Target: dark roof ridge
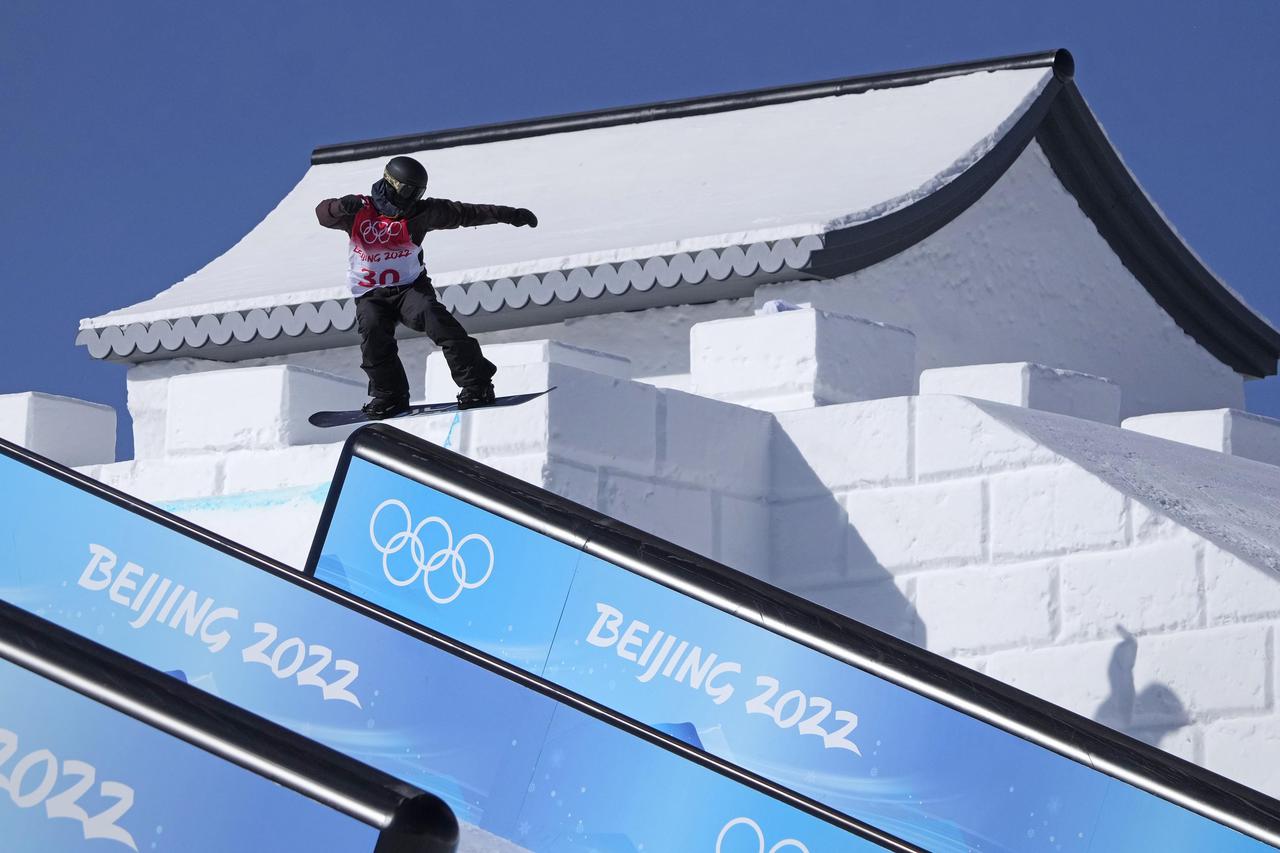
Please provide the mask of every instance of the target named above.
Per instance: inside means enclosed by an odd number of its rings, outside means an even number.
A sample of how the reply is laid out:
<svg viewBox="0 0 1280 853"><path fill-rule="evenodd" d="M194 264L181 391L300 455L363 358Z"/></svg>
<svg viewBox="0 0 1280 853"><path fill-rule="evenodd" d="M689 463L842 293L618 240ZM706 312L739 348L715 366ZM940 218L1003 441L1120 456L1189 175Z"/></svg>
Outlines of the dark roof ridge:
<svg viewBox="0 0 1280 853"><path fill-rule="evenodd" d="M557 133L692 116L840 95L855 94L871 90L917 85L939 79L978 72L1051 67L1059 80L1070 80L1074 74L1074 58L1065 48L1047 51L805 83L558 115L317 147L311 155L312 165L328 164L442 148L532 137Z"/></svg>
<svg viewBox="0 0 1280 853"><path fill-rule="evenodd" d="M1216 277L1174 231L1121 160L1073 81L1066 80L1035 136L1063 187L1073 196L1123 264L1181 329L1218 359L1243 375L1261 378L1276 374L1280 349L1280 332Z"/></svg>

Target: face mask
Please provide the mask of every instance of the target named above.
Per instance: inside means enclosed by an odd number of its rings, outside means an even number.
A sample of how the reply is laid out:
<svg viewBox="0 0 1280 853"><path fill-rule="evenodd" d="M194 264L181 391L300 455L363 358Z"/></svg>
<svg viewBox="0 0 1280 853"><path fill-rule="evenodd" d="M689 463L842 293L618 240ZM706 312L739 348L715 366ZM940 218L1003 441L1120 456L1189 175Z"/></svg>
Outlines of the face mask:
<svg viewBox="0 0 1280 853"><path fill-rule="evenodd" d="M394 192L386 179L377 181L372 187L371 192L375 207L381 215L393 217L402 217L407 215L414 200L411 198L404 202Z"/></svg>
<svg viewBox="0 0 1280 853"><path fill-rule="evenodd" d="M402 207L407 208L414 202L422 198L425 192L425 187L400 182L390 175L384 173L383 179L392 198Z"/></svg>

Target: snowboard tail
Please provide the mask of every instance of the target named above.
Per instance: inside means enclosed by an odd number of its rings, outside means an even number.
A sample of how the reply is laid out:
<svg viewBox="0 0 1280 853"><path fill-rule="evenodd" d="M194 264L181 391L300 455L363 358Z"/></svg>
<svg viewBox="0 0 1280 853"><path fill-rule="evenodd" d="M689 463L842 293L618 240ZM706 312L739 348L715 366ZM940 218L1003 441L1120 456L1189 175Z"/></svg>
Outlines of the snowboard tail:
<svg viewBox="0 0 1280 853"><path fill-rule="evenodd" d="M446 402L411 405L405 412L387 419L370 418L362 410L323 411L312 414L308 419L309 423L317 427L336 427L368 422L375 422L419 415L448 413L460 411L457 401ZM555 386L544 391L499 397L491 404L478 408L482 409L520 405L550 393Z"/></svg>

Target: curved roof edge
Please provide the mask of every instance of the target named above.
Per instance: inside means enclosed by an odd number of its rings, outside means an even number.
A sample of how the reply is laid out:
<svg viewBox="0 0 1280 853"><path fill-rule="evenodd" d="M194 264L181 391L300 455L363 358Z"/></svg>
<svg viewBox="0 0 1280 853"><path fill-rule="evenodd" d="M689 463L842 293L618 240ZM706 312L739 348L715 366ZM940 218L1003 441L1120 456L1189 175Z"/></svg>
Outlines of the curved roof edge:
<svg viewBox="0 0 1280 853"><path fill-rule="evenodd" d="M1061 50L980 62L543 119L318 149L312 162L326 162L668 118L903 85L982 70L1052 67L1055 76L1028 110L981 159L949 183L919 201L877 219L807 237L727 247L443 287L440 299L476 332L556 322L576 316L748 296L758 284L795 278L824 279L846 275L884 260L927 238L973 204L1001 177L1034 138L1063 186L1076 200L1122 263L1183 331L1223 363L1247 377L1274 376L1280 356L1280 333L1213 275L1176 234L1139 187L1104 134L1072 80L1074 64L1069 52ZM75 343L86 346L93 357L134 362L188 356L234 360L351 343L355 309L350 299L330 300L79 331ZM207 345L235 350L213 356Z"/></svg>
<svg viewBox="0 0 1280 853"><path fill-rule="evenodd" d="M468 331L477 333L515 327L559 322L575 316L749 297L760 284L806 277L812 256L824 247L823 235L802 237L628 261L442 287L439 292L442 303L455 314L468 318ZM81 329L75 340L94 358L136 362L183 357L237 360L354 343L355 308L353 298L337 299L117 326ZM210 348L235 347L235 354L212 355Z"/></svg>
<svg viewBox="0 0 1280 853"><path fill-rule="evenodd" d="M1072 194L1123 264L1182 329L1218 359L1244 375L1259 377L1275 375L1280 354L1280 333L1219 280L1184 243L1144 193L1103 132L1075 84L1068 80L1035 136L1063 186Z"/></svg>
<svg viewBox="0 0 1280 853"><path fill-rule="evenodd" d="M1058 80L1068 80L1074 75L1074 60L1068 50L1059 49L984 60L925 67L901 71L841 78L824 81L544 117L511 122L482 125L423 134L416 134L318 147L312 152L311 165L329 164L436 149L533 137L550 134L685 117L883 89L915 85L943 78L978 72L1052 67Z"/></svg>

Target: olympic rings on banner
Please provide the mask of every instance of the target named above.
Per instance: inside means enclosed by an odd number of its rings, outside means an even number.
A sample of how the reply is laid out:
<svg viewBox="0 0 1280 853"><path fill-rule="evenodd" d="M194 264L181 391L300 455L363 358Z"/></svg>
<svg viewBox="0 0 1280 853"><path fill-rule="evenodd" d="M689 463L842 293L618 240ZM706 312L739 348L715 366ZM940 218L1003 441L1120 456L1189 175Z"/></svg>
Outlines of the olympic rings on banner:
<svg viewBox="0 0 1280 853"><path fill-rule="evenodd" d="M431 516L414 525L410 511L404 503L395 499L388 499L379 504L372 514L369 528L371 543L381 554L384 575L394 586L407 587L421 577L425 591L432 601L438 604L447 604L455 600L465 589L475 589L484 585L492 574L495 560L493 547L487 538L477 533L468 534L455 543L453 531L445 520L437 516ZM377 522L383 511L395 506L404 516L404 526L384 542L380 542L376 529ZM472 581L462 551L470 543L478 543L488 553L488 565L478 579ZM441 596L432 588L431 575L448 564L456 589L447 595ZM390 558L406 549L416 569L409 577L400 577L392 571ZM423 531L429 527L439 527L445 543L427 558L427 548L422 539ZM472 555L476 555L476 548L471 548Z"/></svg>
<svg viewBox="0 0 1280 853"><path fill-rule="evenodd" d="M728 822L722 829L716 839L715 853L766 853L766 843L763 830L757 822L747 817L739 817ZM723 848L725 838L737 825L746 827L755 835L757 842L757 851L751 851L749 847L742 849L734 847L729 850ZM779 853L779 851L791 849L803 853L809 853L808 847L796 839L785 839L768 848L767 853ZM737 833L736 837L741 837L743 833Z"/></svg>

